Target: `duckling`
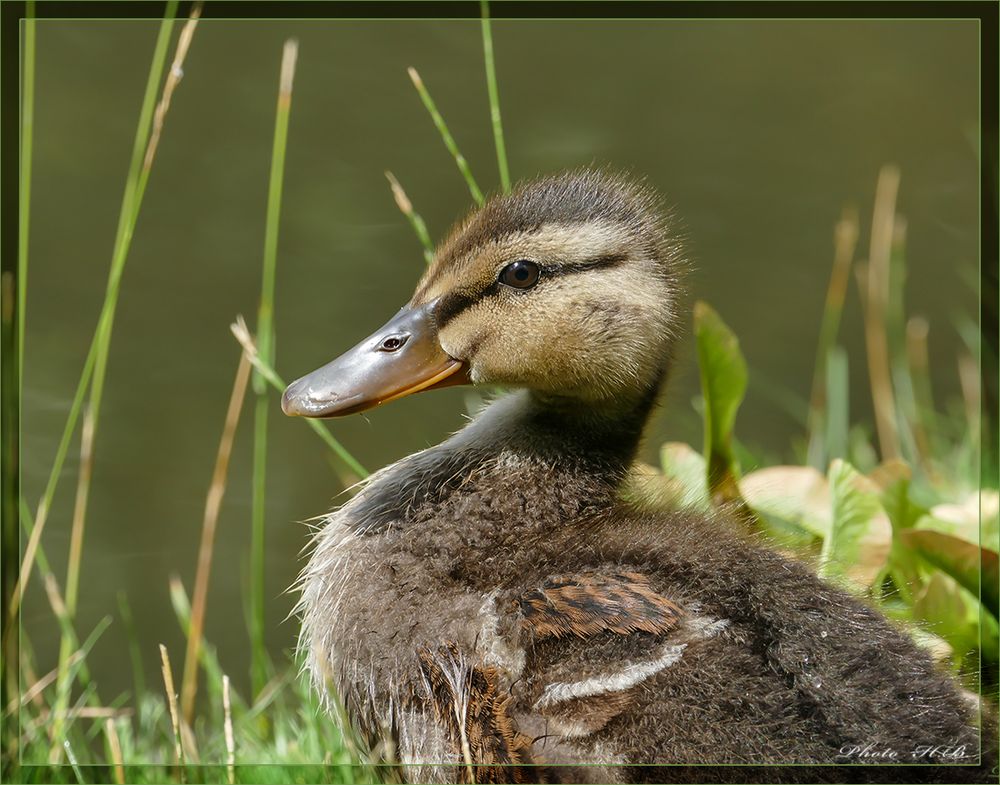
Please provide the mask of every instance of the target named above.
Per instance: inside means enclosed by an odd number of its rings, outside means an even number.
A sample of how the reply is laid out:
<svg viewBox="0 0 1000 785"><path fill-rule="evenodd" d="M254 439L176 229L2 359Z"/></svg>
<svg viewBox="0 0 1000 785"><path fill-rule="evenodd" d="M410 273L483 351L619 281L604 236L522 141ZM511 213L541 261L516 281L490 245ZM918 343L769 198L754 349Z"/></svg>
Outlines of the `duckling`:
<svg viewBox="0 0 1000 785"><path fill-rule="evenodd" d="M972 707L923 652L870 607L816 578L807 568L749 540L722 517L654 510L621 497L645 427L670 368L681 316L683 248L654 191L621 175L585 169L529 182L492 198L455 227L418 283L412 299L386 324L341 357L290 385L281 399L285 414L335 418L415 393L461 383L510 388L451 438L379 471L319 529L300 584L301 645L315 686L330 706L341 700L353 726L383 758L404 764L401 775L412 782L659 781L666 777L748 782L753 775L738 768L690 768L682 774L646 764L978 763L980 748ZM843 774L791 768L785 779L836 779ZM776 781L774 770L761 769L756 776Z"/></svg>

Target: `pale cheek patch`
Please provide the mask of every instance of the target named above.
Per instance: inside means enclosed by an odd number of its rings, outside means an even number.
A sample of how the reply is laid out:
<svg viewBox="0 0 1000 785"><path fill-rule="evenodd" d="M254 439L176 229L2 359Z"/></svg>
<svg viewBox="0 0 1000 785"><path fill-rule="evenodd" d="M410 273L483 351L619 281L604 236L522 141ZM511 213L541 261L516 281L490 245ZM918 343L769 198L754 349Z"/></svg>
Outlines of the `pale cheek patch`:
<svg viewBox="0 0 1000 785"><path fill-rule="evenodd" d="M543 281L536 290L522 293L500 292L466 309L445 325L439 337L443 349L455 358L470 361L473 382L506 384L600 400L643 386L657 372L662 343L669 339L669 321L673 313L672 294L667 287L636 282L635 270L626 270L624 265L583 271ZM629 267L644 265L640 261L627 263Z"/></svg>

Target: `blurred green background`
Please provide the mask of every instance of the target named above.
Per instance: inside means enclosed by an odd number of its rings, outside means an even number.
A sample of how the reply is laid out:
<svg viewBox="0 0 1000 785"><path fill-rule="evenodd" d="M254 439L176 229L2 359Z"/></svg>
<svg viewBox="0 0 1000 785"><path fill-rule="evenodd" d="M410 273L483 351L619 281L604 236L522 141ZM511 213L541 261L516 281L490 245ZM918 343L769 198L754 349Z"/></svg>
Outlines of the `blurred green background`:
<svg viewBox="0 0 1000 785"><path fill-rule="evenodd" d="M127 267L114 332L83 556L78 629L88 629L117 608L116 593L128 592L149 671L156 673L157 642L181 653L184 643L168 599L167 580L175 572L191 587L205 496L239 351L227 327L238 312L253 320L258 302L265 205L281 44L289 35L300 39L282 213L276 308L277 368L289 380L327 361L368 333L407 300L424 264L419 245L391 198L382 170L392 169L438 239L470 205L469 194L405 73L408 65L418 68L482 187L497 187L478 21L206 21L197 32L163 135ZM977 314L978 204L978 29L975 21L498 21L493 30L507 149L515 179L592 162L642 173L677 209L693 262L689 294L709 300L738 335L750 366L750 388L738 422L740 438L760 455L786 460L803 432L793 400L808 398L821 311L831 264L833 226L845 203L861 211L863 258L876 175L881 164L894 161L902 171L899 211L907 218L908 312L929 318L934 391L940 400L958 396L956 314ZM156 33L156 22L42 21L38 23L37 86L23 414L22 488L33 509L45 481L101 303L134 129ZM269 431L267 560L268 640L274 652L293 645L297 624L285 619L308 530L299 522L328 509L341 487L322 445L302 423L281 417L276 396ZM239 431L218 536L205 635L223 651L228 670L242 688L249 660L244 604L250 531L250 405ZM436 442L462 425L468 393L456 388L419 396L332 425L334 433L371 470ZM643 455L652 462L665 439L701 444L701 423L691 404L699 380L688 340ZM853 279L841 335L851 357L852 419L871 420L860 311ZM43 672L56 665L58 632L37 579L27 593L22 621ZM116 620L88 659L93 677L107 693L130 685L126 636ZM72 454L43 541L59 573L66 561L77 460Z"/></svg>

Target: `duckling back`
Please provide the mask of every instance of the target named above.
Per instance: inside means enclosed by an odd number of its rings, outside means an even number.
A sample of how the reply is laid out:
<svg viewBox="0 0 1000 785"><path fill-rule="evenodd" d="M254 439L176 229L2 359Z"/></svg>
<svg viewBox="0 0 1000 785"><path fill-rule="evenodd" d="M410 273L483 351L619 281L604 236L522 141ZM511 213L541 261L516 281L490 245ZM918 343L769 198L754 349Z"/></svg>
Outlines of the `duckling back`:
<svg viewBox="0 0 1000 785"><path fill-rule="evenodd" d="M321 531L304 583L304 642L317 683L341 695L356 725L376 748L391 749L402 763L439 764L404 769L413 781L641 781L668 776L645 765L703 764L754 765L869 763L976 764L980 756L974 709L923 652L875 611L814 577L805 567L744 540L727 521L687 513L650 514L619 500L617 472L603 472L612 462L594 451L557 459L545 448L546 435L525 439L525 421L511 428L516 399L451 440L383 471ZM906 778L944 775L940 766L906 770ZM719 780L727 769L693 769L709 780ZM823 778L822 770L793 769L792 777ZM957 769L962 780L987 766ZM866 780L887 771L866 768Z"/></svg>

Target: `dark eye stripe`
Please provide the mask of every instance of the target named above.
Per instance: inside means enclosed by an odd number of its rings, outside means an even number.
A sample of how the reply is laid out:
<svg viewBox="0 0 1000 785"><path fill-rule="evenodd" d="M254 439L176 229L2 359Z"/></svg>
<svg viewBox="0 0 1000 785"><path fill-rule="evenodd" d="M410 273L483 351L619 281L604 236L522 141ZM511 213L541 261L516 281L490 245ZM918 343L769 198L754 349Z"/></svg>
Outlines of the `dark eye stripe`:
<svg viewBox="0 0 1000 785"><path fill-rule="evenodd" d="M589 270L614 267L626 261L629 257L624 254L609 254L580 263L573 263L551 267L543 267L543 271L548 275L562 275L575 273Z"/></svg>
<svg viewBox="0 0 1000 785"><path fill-rule="evenodd" d="M459 292L443 295L435 311L435 317L438 329L442 329L462 312L478 302L496 293L499 288L499 283L495 281L479 293L465 293Z"/></svg>
<svg viewBox="0 0 1000 785"><path fill-rule="evenodd" d="M496 295L500 290L499 281L494 281L477 293L466 293L458 292L444 295L436 309L436 320L438 328L442 329L462 312L477 303ZM614 267L626 261L628 257L623 254L609 254L583 262L541 267L543 277L553 277L567 275L597 269Z"/></svg>

